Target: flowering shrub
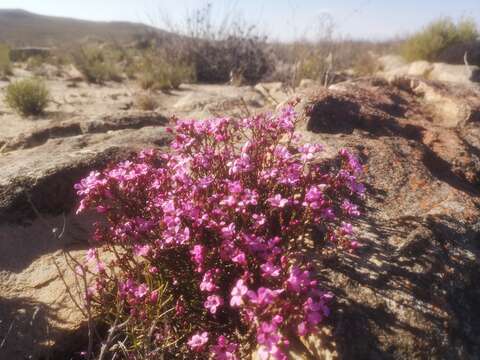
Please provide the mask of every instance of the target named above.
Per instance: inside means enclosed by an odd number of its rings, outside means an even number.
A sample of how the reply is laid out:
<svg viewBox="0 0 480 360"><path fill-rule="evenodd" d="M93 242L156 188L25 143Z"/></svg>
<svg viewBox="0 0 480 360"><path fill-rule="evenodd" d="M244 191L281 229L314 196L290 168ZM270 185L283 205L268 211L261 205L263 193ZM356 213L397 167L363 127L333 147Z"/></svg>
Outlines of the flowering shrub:
<svg viewBox="0 0 480 360"><path fill-rule="evenodd" d="M357 180L361 167L355 157L343 149L336 159L320 161L321 145L301 144L294 130L297 119L292 106L288 106L277 115L265 114L242 120L219 118L202 121L187 120L177 121L170 153L160 154L153 150L142 151L134 160L122 162L101 172L93 172L75 186L81 198L78 213L93 208L105 218L95 225L94 246L87 254L87 263L78 271L94 274L87 295L88 301L99 316L108 322L128 320L122 332L123 350L135 359L156 357L232 359L244 358L255 349L263 359L286 359L290 337L313 334L327 315L332 294L321 289L310 258L312 251L350 250L357 246L349 218L360 215L354 198L363 196L364 188ZM109 261L102 260L98 248L108 255Z"/></svg>

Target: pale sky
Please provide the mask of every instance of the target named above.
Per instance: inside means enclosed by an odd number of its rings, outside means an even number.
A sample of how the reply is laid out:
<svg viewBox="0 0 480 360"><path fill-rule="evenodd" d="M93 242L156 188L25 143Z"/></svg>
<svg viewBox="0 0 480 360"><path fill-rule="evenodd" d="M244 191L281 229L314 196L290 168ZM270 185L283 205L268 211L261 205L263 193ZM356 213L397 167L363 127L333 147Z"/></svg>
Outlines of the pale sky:
<svg viewBox="0 0 480 360"><path fill-rule="evenodd" d="M272 39L291 40L303 35L314 28L315 20L325 14L329 14L335 24L337 34L355 38L384 39L413 32L435 18L447 16L457 19L467 16L474 18L480 25L480 0L318 0L212 0L215 12L219 15L230 13L241 14L248 22L256 25L260 31ZM180 21L190 9L201 7L207 1L201 0L0 0L0 8L18 8L42 14L77 18L90 20L111 21L120 20L149 23L161 26L162 14L168 14L174 23Z"/></svg>

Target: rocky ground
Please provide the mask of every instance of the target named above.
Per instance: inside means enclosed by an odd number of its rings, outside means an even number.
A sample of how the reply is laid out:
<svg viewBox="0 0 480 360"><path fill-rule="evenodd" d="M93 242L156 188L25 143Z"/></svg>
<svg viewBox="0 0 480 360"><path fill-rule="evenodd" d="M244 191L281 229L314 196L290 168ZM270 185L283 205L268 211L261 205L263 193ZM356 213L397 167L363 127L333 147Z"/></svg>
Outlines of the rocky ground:
<svg viewBox="0 0 480 360"><path fill-rule="evenodd" d="M90 218L72 215L75 204L73 184L90 170L127 156L131 152L146 147L166 147L170 138L165 129L170 115L195 118L223 114L239 116L272 109L293 96L300 96L299 112L304 117L300 129L306 141L324 143L327 155L346 145L360 155L366 169L365 182L369 193L363 206L365 216L357 223L363 246L358 252L337 257L317 259L325 285L337 295L323 335L309 341L310 354L304 353L303 358L333 359L476 359L480 353L479 267L480 229L480 90L475 84L438 82L404 75L392 78L368 78L336 84L327 89L305 82L295 95L286 92L279 83L240 87L212 85L187 85L169 94L158 94L159 108L154 112L139 112L134 105L135 86L129 83L94 86L54 78L48 81L54 100L44 117L37 119L20 119L0 103L0 359L63 359L81 348L85 332L83 317L66 292L65 283L73 285L73 276L61 252L66 249L79 256L87 245Z"/></svg>

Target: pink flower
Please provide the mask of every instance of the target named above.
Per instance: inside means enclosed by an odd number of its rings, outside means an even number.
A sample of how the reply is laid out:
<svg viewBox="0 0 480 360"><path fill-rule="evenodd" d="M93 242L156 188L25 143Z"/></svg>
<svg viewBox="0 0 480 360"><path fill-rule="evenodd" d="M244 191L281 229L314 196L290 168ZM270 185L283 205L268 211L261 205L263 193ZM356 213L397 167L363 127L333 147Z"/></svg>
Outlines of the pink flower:
<svg viewBox="0 0 480 360"><path fill-rule="evenodd" d="M350 244L350 248L353 250L355 250L359 248L360 247L360 243L359 242L354 240L355 241L351 241Z"/></svg>
<svg viewBox="0 0 480 360"><path fill-rule="evenodd" d="M103 214L107 212L108 212L109 208L108 210L108 207L101 205L100 205L96 207L97 212Z"/></svg>
<svg viewBox="0 0 480 360"><path fill-rule="evenodd" d="M273 265L271 262L269 262L262 264L260 267L264 275L264 276L271 277L278 277L280 274L280 267L278 266Z"/></svg>
<svg viewBox="0 0 480 360"><path fill-rule="evenodd" d="M216 295L210 295L212 296L208 296L208 297L204 304L205 308L207 308L210 312L210 313L214 314L216 313L218 308L223 305L224 301L223 300L220 296Z"/></svg>
<svg viewBox="0 0 480 360"><path fill-rule="evenodd" d="M194 351L195 351L199 352L203 350L205 345L208 341L209 339L208 332L201 332L203 333L198 333L192 336L188 342L189 347Z"/></svg>
<svg viewBox="0 0 480 360"><path fill-rule="evenodd" d="M321 313L319 312L310 312L307 316L307 322L311 325L316 325L322 321L323 317Z"/></svg>
<svg viewBox="0 0 480 360"><path fill-rule="evenodd" d="M303 290L307 289L310 283L309 279L310 275L308 271L303 271L299 268L295 266L291 268L289 276L287 280L288 288L296 292L300 292Z"/></svg>
<svg viewBox="0 0 480 360"><path fill-rule="evenodd" d="M157 267L153 266L151 266L148 271L149 271L150 274L157 274L159 271Z"/></svg>
<svg viewBox="0 0 480 360"><path fill-rule="evenodd" d="M289 203L289 200L284 198L279 194L276 194L275 196L268 199L267 200L272 207L283 208Z"/></svg>
<svg viewBox="0 0 480 360"><path fill-rule="evenodd" d="M194 262L199 266L203 264L205 253L205 247L202 245L195 245L191 251L190 252L190 253L192 256Z"/></svg>
<svg viewBox="0 0 480 360"><path fill-rule="evenodd" d="M142 284L138 286L134 292L134 296L138 299L143 299L148 292L148 287L146 284Z"/></svg>
<svg viewBox="0 0 480 360"><path fill-rule="evenodd" d="M80 276L83 276L85 273L83 266L79 265L75 266L75 273Z"/></svg>
<svg viewBox="0 0 480 360"><path fill-rule="evenodd" d="M305 195L305 199L304 206L308 206L313 209L320 209L324 204L324 198L323 191L325 187L326 186L311 186Z"/></svg>
<svg viewBox="0 0 480 360"><path fill-rule="evenodd" d="M184 303L182 299L178 299L175 306L175 314L178 316L180 316L184 314L185 312L185 308Z"/></svg>
<svg viewBox="0 0 480 360"><path fill-rule="evenodd" d="M291 154L285 146L277 145L274 150L274 155L281 161L286 162L290 159L292 155Z"/></svg>
<svg viewBox="0 0 480 360"><path fill-rule="evenodd" d="M232 182L228 182L228 191L233 194L239 194L243 191L243 187L241 182L239 181L230 181Z"/></svg>
<svg viewBox="0 0 480 360"><path fill-rule="evenodd" d="M238 360L238 356L234 353L237 351L238 345L235 343L229 342L227 338L223 335L218 338L216 345L212 346L211 350L214 360Z"/></svg>
<svg viewBox="0 0 480 360"><path fill-rule="evenodd" d="M255 222L254 226L256 227L260 227L264 225L266 222L266 216L263 214L253 214L252 217Z"/></svg>
<svg viewBox="0 0 480 360"><path fill-rule="evenodd" d="M348 200L344 200L341 207L342 209L347 215L351 216L355 216L355 217L360 215L360 213L358 209L358 206L352 203Z"/></svg>
<svg viewBox="0 0 480 360"><path fill-rule="evenodd" d="M119 286L119 294L123 297L124 297L128 294L134 291L135 285L134 281L132 279L128 279L125 281L120 283Z"/></svg>
<svg viewBox="0 0 480 360"><path fill-rule="evenodd" d="M353 172L354 174L358 174L362 173L363 169L356 156L352 155L347 149L341 149L339 153L339 154L347 160L348 164L348 165Z"/></svg>
<svg viewBox="0 0 480 360"><path fill-rule="evenodd" d="M231 294L230 306L234 307L238 307L244 304L243 297L247 294L248 290L248 288L244 283L243 279L239 279L236 284L234 288L232 289Z"/></svg>
<svg viewBox="0 0 480 360"><path fill-rule="evenodd" d="M213 292L217 290L218 290L218 286L214 283L214 275L216 272L216 270L208 270L204 275L201 283L200 284L200 290L202 291L209 292Z"/></svg>
<svg viewBox="0 0 480 360"><path fill-rule="evenodd" d="M233 258L232 256L232 260L234 263L238 263L240 265L246 265L247 263L247 262L246 258L245 253L240 251Z"/></svg>
<svg viewBox="0 0 480 360"><path fill-rule="evenodd" d="M222 237L227 240L229 240L233 238L235 234L235 224L233 223L231 223L227 226L222 228L221 231Z"/></svg>
<svg viewBox="0 0 480 360"><path fill-rule="evenodd" d="M97 250L94 248L89 248L87 252L85 258L87 262L90 262L96 260L98 256Z"/></svg>
<svg viewBox="0 0 480 360"><path fill-rule="evenodd" d="M307 323L304 321L303 321L299 323L297 327L297 334L300 336L304 336L308 334L308 330Z"/></svg>
<svg viewBox="0 0 480 360"><path fill-rule="evenodd" d="M326 302L330 301L332 294L326 293L319 299L315 300L310 296L303 305L307 323L311 326L315 326L319 324L323 319L325 317L329 315L330 311L326 304Z"/></svg>
<svg viewBox="0 0 480 360"><path fill-rule="evenodd" d="M322 217L327 220L334 220L336 217L334 212L333 209L329 208L324 208L326 209L322 209Z"/></svg>
<svg viewBox="0 0 480 360"><path fill-rule="evenodd" d="M257 292L252 291L248 291L247 295L248 295L250 302L259 306L262 306L272 304L277 297L284 291L282 290L272 290L267 288L261 287L257 290Z"/></svg>
<svg viewBox="0 0 480 360"><path fill-rule="evenodd" d="M101 176L100 172L96 171L91 171L88 176L80 181L80 183L75 184L74 187L77 191L77 194L86 196L91 194L98 187L107 183L105 179L101 179L100 180Z"/></svg>
<svg viewBox="0 0 480 360"><path fill-rule="evenodd" d="M139 154L139 159L145 159L152 158L155 154L155 149L143 149Z"/></svg>
<svg viewBox="0 0 480 360"><path fill-rule="evenodd" d="M301 145L298 149L301 154L302 154L301 159L303 161L308 161L313 159L315 154L323 150L323 146L319 144L310 144L306 143L308 144Z"/></svg>
<svg viewBox="0 0 480 360"><path fill-rule="evenodd" d="M95 265L95 269L97 273L100 273L105 271L105 263L99 260L96 260Z"/></svg>
<svg viewBox="0 0 480 360"><path fill-rule="evenodd" d="M158 299L158 290L155 290L151 292L150 297L150 302L153 303L157 303Z"/></svg>
<svg viewBox="0 0 480 360"><path fill-rule="evenodd" d="M351 224L350 223L342 222L341 227L342 232L346 235L352 235L353 233L353 228Z"/></svg>
<svg viewBox="0 0 480 360"><path fill-rule="evenodd" d="M270 359L270 357L274 359L287 359L285 354L281 348L282 345L286 345L289 343L283 339L282 335L279 331L278 327L279 323L278 321L273 321L269 323L267 322L262 322L257 330L257 341L261 346L259 350L260 359L265 360ZM284 320L280 317L275 320Z"/></svg>
<svg viewBox="0 0 480 360"><path fill-rule="evenodd" d="M151 250L151 246L149 245L135 245L134 248L134 254L139 257L144 257L148 256Z"/></svg>
<svg viewBox="0 0 480 360"><path fill-rule="evenodd" d="M234 196L230 195L228 196L227 196L222 200L220 201L220 205L224 206L233 207L234 207L237 202L236 198Z"/></svg>

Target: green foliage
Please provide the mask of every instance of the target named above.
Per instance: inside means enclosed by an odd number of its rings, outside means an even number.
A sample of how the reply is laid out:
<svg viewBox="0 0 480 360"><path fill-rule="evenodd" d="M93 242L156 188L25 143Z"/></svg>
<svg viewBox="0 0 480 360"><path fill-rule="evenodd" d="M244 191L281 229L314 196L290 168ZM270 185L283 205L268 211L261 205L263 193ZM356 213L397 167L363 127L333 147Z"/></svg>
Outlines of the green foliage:
<svg viewBox="0 0 480 360"><path fill-rule="evenodd" d="M12 74L12 71L10 57L10 50L8 46L3 44L0 44L0 77L4 77Z"/></svg>
<svg viewBox="0 0 480 360"><path fill-rule="evenodd" d="M115 54L96 47L83 47L72 54L74 63L77 68L82 74L88 82L93 83L102 84L107 81L121 81L121 77L115 59Z"/></svg>
<svg viewBox="0 0 480 360"><path fill-rule="evenodd" d="M431 61L436 61L441 53L450 47L457 44L465 44L477 40L479 36L479 32L476 25L475 21L471 19L464 19L456 23L449 18L442 18L431 23L426 27L406 40L401 47L401 55L408 61L424 60Z"/></svg>
<svg viewBox="0 0 480 360"><path fill-rule="evenodd" d="M6 96L5 100L9 107L14 110L22 116L39 115L43 113L49 101L49 91L43 82L34 78L17 81L9 85L6 90Z"/></svg>

